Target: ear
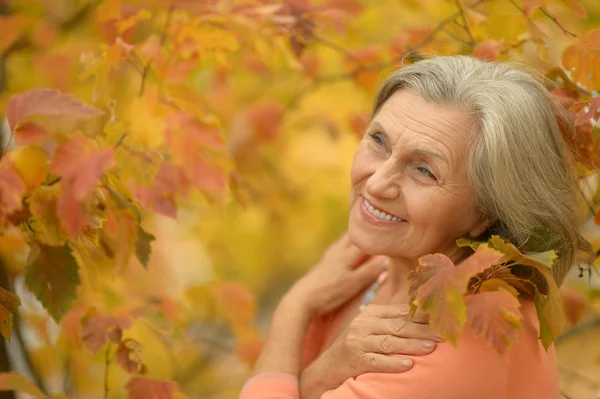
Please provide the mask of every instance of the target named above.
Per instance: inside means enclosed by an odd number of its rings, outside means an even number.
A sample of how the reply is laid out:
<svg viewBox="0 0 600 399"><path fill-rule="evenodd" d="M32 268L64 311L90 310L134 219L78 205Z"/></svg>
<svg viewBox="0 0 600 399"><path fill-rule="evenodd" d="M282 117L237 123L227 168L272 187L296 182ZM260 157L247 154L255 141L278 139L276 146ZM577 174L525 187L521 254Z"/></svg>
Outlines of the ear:
<svg viewBox="0 0 600 399"><path fill-rule="evenodd" d="M496 220L497 219L491 219L482 215L482 216L478 222L469 230L469 236L472 238L477 238L487 230L489 226L493 224Z"/></svg>

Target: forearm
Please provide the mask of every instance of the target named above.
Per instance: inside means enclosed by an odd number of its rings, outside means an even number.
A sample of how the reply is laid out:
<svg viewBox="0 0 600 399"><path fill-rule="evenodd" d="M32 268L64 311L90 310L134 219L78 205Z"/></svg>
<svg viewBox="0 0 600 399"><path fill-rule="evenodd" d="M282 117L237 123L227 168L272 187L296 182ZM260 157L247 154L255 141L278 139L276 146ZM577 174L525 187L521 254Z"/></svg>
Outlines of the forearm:
<svg viewBox="0 0 600 399"><path fill-rule="evenodd" d="M252 374L255 375L265 372L284 372L299 377L301 366L302 353L305 334L312 317L311 313L301 300L292 293L288 293L281 301L274 313L269 330L266 343L257 361Z"/></svg>
<svg viewBox="0 0 600 399"><path fill-rule="evenodd" d="M302 371L300 378L300 386L299 388L302 399L317 399L321 397L323 393L324 393L339 386L344 381L334 381L332 377L326 368L322 367L322 363L319 358Z"/></svg>

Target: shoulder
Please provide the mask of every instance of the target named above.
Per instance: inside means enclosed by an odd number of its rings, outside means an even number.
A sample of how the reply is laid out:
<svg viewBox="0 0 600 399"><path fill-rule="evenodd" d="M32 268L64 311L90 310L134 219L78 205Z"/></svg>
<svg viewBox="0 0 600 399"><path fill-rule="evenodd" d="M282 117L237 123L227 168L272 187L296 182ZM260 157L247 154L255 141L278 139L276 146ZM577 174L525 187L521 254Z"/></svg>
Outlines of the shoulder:
<svg viewBox="0 0 600 399"><path fill-rule="evenodd" d="M476 336L467 325L456 347L448 343L440 343L430 355L413 357L414 365L408 372L395 374L377 373L366 373L354 379L350 379L338 388L325 394L322 399L376 399L390 397L398 398L425 399L441 397L449 399L507 399L520 399L557 398L558 388L553 350L546 352L539 343L535 310L527 303L523 304L524 325L518 336L518 342L512 346L504 359L480 337Z"/></svg>

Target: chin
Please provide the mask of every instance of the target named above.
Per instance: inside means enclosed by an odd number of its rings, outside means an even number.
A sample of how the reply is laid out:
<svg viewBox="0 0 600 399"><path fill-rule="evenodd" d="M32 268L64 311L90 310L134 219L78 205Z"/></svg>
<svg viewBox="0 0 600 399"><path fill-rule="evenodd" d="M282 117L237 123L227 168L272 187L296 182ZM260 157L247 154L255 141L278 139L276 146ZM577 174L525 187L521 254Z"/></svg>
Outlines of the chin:
<svg viewBox="0 0 600 399"><path fill-rule="evenodd" d="M389 255L387 249L378 241L376 235L370 234L366 231L358 226L350 220L348 226L348 235L351 242L358 248L365 253L371 255Z"/></svg>

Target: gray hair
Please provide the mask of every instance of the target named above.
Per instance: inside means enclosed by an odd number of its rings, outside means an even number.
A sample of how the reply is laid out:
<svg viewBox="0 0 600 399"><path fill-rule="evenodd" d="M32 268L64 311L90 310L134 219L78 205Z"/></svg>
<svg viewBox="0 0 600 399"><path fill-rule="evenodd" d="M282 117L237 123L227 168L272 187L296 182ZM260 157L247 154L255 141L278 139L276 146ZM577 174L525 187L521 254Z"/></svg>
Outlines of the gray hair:
<svg viewBox="0 0 600 399"><path fill-rule="evenodd" d="M573 263L577 249L586 246L579 233L581 219L578 214L578 193L573 159L561 134L574 135L574 125L569 114L550 94L541 82L524 68L497 62L484 62L468 56L439 56L413 63L398 70L386 79L378 91L373 110L373 117L396 90L407 88L416 92L427 101L465 111L474 117L478 134L471 147L469 157L469 178L476 194L476 207L490 220L496 221L492 227L493 232L511 240L517 246L521 246L541 229L552 232L560 240L552 240L554 249L558 250L560 255L553 269L554 277L559 285Z"/></svg>

